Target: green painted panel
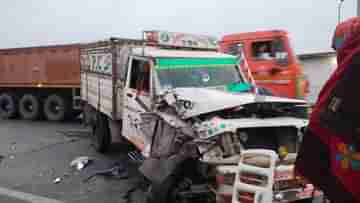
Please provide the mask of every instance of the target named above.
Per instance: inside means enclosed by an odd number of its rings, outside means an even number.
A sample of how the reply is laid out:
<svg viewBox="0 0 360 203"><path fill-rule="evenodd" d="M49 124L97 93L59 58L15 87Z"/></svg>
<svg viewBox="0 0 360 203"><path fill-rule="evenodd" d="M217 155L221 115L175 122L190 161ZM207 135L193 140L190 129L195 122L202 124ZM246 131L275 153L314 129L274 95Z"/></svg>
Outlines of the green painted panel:
<svg viewBox="0 0 360 203"><path fill-rule="evenodd" d="M189 68L201 66L205 66L210 67L228 65L234 65L237 63L236 58L158 58L156 61L156 66L158 69L162 69L183 68Z"/></svg>

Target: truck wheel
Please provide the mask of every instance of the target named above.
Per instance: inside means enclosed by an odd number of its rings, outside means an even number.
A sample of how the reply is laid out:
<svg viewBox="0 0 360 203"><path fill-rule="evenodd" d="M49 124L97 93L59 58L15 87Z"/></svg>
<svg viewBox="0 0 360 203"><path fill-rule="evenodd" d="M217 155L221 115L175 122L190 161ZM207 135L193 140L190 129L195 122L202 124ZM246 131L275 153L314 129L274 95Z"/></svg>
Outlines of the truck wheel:
<svg viewBox="0 0 360 203"><path fill-rule="evenodd" d="M93 143L95 148L97 152L101 153L105 153L109 150L111 143L111 137L109 125L109 122L107 118L104 114L100 113L97 113L97 116L95 124L93 127Z"/></svg>
<svg viewBox="0 0 360 203"><path fill-rule="evenodd" d="M96 112L97 114L96 110L93 109L95 108L90 107L92 106L88 104L85 104L83 110L83 122L84 122L86 126L95 126L96 122Z"/></svg>
<svg viewBox="0 0 360 203"><path fill-rule="evenodd" d="M52 121L62 121L65 119L66 113L69 107L68 106L64 98L60 96L54 94L47 97L44 104L44 113L47 120Z"/></svg>
<svg viewBox="0 0 360 203"><path fill-rule="evenodd" d="M20 99L19 106L19 112L22 118L26 120L34 120L39 119L41 113L40 108L40 102L39 98L31 94L26 94Z"/></svg>
<svg viewBox="0 0 360 203"><path fill-rule="evenodd" d="M16 117L17 111L17 101L16 97L8 93L4 93L0 95L0 118L5 119L10 119Z"/></svg>

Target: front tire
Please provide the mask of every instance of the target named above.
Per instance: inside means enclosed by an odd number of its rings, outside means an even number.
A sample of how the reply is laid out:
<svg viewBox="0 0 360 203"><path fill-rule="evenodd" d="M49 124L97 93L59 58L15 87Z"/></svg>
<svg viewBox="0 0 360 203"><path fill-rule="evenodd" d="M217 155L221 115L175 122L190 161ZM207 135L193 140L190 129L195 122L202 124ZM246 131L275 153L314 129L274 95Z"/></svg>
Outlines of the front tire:
<svg viewBox="0 0 360 203"><path fill-rule="evenodd" d="M95 124L93 127L93 143L96 150L96 151L100 153L104 153L108 152L111 144L111 134L110 130L109 123L107 116L103 114L98 112L96 118Z"/></svg>
<svg viewBox="0 0 360 203"><path fill-rule="evenodd" d="M19 106L19 112L22 118L26 120L36 120L40 118L41 113L40 102L39 98L31 94L26 94L20 99Z"/></svg>
<svg viewBox="0 0 360 203"><path fill-rule="evenodd" d="M5 119L11 119L16 117L17 113L17 100L15 96L9 93L4 93L0 95L0 118Z"/></svg>

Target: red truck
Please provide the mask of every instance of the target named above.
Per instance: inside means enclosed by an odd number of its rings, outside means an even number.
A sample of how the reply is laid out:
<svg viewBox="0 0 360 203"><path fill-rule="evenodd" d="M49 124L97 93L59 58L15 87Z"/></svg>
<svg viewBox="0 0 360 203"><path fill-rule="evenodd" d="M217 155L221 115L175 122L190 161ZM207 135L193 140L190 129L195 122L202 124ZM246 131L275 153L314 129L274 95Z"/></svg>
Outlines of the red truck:
<svg viewBox="0 0 360 203"><path fill-rule="evenodd" d="M67 45L6 49L0 50L0 118L5 119L15 118L19 116L23 119L30 120L35 120L43 117L51 121L59 121L74 117L80 113L81 106L80 101L80 45L76 44L71 44Z"/></svg>
<svg viewBox="0 0 360 203"><path fill-rule="evenodd" d="M308 82L305 78L301 66L298 62L291 46L287 31L281 30L273 30L269 31L263 31L231 34L223 36L220 42L220 51L224 53L235 55L245 58L251 70L252 75L256 81L257 85L260 87L271 91L273 95L284 97L304 99L308 92Z"/></svg>

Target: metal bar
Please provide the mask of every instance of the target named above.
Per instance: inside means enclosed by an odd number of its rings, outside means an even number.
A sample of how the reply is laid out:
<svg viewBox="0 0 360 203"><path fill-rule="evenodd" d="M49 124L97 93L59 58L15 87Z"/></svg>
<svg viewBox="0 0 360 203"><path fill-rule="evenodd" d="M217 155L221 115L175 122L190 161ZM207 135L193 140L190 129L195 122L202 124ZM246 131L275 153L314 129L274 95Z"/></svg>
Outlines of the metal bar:
<svg viewBox="0 0 360 203"><path fill-rule="evenodd" d="M113 104L112 108L112 118L114 119L118 119L117 116L118 115L117 112L117 90L116 86L117 88L118 73L118 66L117 61L118 57L117 52L117 47L113 42L111 51L112 53L112 83L113 81L112 90L112 100Z"/></svg>
<svg viewBox="0 0 360 203"><path fill-rule="evenodd" d="M340 0L339 4L338 5L338 23L340 23L342 19L342 15L341 10L342 12L342 6L344 2L344 0Z"/></svg>

